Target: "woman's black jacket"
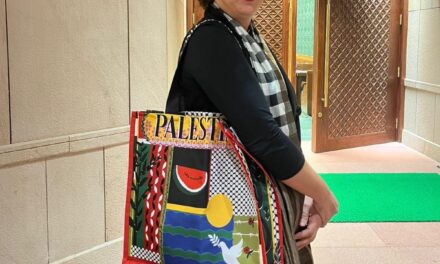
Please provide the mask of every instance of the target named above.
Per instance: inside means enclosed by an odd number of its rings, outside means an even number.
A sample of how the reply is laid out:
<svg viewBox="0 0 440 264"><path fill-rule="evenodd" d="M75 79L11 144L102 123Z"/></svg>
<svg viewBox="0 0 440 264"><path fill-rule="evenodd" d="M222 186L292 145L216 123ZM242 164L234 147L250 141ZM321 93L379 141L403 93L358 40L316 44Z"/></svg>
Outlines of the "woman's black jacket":
<svg viewBox="0 0 440 264"><path fill-rule="evenodd" d="M218 112L224 115L250 153L254 155L271 175L280 180L284 180L293 176L303 167L305 160L300 147L295 145L280 129L271 114L255 74L251 67L247 52L235 34L228 30L229 24L218 10L209 6L205 13L205 19L216 19L225 23L206 23L195 30L189 41L177 68L167 102L166 113L177 113L181 111L197 111ZM284 78L287 82L288 93L292 109L296 109L295 119L298 133L300 137L299 115L301 111L297 105L293 87L281 65L278 63Z"/></svg>

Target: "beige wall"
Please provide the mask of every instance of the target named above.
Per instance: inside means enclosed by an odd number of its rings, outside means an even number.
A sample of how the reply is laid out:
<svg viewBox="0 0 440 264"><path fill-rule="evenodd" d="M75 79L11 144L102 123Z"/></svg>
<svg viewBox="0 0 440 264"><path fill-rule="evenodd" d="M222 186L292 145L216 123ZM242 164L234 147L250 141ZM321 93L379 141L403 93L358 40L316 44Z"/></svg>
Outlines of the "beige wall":
<svg viewBox="0 0 440 264"><path fill-rule="evenodd" d="M129 2L130 18L130 65L131 107L134 109L154 109L159 110L163 107L167 92L167 67L166 30L167 26L166 22L167 18L166 9L167 5L167 1L147 0L132 0Z"/></svg>
<svg viewBox="0 0 440 264"><path fill-rule="evenodd" d="M440 162L440 48L440 34L438 33L440 28L440 1L436 0L409 0L407 64L407 71L405 81L405 105L404 120L403 143L417 150Z"/></svg>
<svg viewBox="0 0 440 264"><path fill-rule="evenodd" d="M0 263L120 263L122 251L121 242L128 159L128 129L130 111L148 109L163 110L184 30L184 0L154 1L150 0L7 0L0 2L0 220Z"/></svg>
<svg viewBox="0 0 440 264"><path fill-rule="evenodd" d="M11 104L11 123L12 143L15 143L126 125L128 116L128 101L127 18L126 1L90 0L71 1L67 0L7 0L8 23L9 65Z"/></svg>
<svg viewBox="0 0 440 264"><path fill-rule="evenodd" d="M171 1L168 1L167 31L168 43L180 43L182 40L182 36L186 35L186 13L182 11L186 10L186 4L187 0L175 0ZM178 58L180 50L180 46L172 45L168 45L168 87L170 87L172 79L174 75L174 71L177 66Z"/></svg>

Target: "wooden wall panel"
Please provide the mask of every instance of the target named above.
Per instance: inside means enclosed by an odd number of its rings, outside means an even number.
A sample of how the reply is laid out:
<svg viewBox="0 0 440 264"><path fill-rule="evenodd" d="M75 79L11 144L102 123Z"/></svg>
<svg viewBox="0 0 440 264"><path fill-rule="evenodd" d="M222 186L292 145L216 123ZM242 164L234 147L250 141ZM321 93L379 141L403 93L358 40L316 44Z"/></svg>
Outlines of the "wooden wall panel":
<svg viewBox="0 0 440 264"><path fill-rule="evenodd" d="M289 59L293 59L295 57L289 58L288 54L289 46L289 0L264 0L262 5L254 18L258 29L266 41L268 45L275 53L286 71L288 70L288 63Z"/></svg>

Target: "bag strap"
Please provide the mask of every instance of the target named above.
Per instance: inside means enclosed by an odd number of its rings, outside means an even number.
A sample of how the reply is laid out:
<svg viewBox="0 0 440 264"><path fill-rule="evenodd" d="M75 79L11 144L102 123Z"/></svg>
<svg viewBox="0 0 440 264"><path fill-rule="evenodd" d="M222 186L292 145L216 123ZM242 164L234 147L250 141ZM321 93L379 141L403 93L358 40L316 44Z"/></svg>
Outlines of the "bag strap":
<svg viewBox="0 0 440 264"><path fill-rule="evenodd" d="M201 21L190 30L186 35L181 47L179 55L177 67L173 78L168 97L166 105L165 113L173 113L177 114L185 110L186 110L185 105L182 94L183 92L181 88L179 87L178 78L181 74L183 66L183 60L186 54L187 48L191 37L195 32L199 28L206 25L214 25L219 24L225 27L234 37L244 53L248 51L245 48L243 43L241 43L235 32L232 31L223 21L216 19L209 18L211 19L205 19Z"/></svg>

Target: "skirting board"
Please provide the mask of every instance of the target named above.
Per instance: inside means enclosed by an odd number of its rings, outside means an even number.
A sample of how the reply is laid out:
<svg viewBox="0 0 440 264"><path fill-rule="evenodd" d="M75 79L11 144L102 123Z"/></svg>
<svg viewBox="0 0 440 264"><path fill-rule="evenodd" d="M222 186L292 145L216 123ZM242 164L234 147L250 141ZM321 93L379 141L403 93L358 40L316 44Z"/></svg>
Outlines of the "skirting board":
<svg viewBox="0 0 440 264"><path fill-rule="evenodd" d="M437 144L433 142L427 140L405 129L403 130L402 139L402 143L407 146L421 153L438 162L440 162L440 145Z"/></svg>
<svg viewBox="0 0 440 264"><path fill-rule="evenodd" d="M50 262L49 264L111 264L115 263L120 264L122 261L123 237L104 243L79 253L75 254L54 262Z"/></svg>

